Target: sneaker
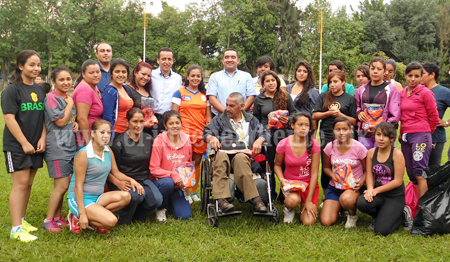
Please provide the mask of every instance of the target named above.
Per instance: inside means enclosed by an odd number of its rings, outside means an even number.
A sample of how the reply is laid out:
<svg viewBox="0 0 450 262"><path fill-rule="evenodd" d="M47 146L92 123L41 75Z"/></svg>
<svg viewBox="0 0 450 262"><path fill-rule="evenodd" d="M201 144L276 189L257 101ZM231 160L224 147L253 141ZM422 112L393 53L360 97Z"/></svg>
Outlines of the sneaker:
<svg viewBox="0 0 450 262"><path fill-rule="evenodd" d="M100 233L108 233L109 235L110 231L110 230L106 228L101 228L91 225L90 225L86 228L88 229L96 231Z"/></svg>
<svg viewBox="0 0 450 262"><path fill-rule="evenodd" d="M193 202L193 200L191 196L191 195L186 195L185 198L189 203L190 204L194 203Z"/></svg>
<svg viewBox="0 0 450 262"><path fill-rule="evenodd" d="M31 232L36 231L39 229L35 227L30 224L24 219L22 221L22 228L24 231Z"/></svg>
<svg viewBox="0 0 450 262"><path fill-rule="evenodd" d="M283 222L286 223L292 223L295 217L295 209L289 210L289 209L285 207L283 211L284 211L284 217Z"/></svg>
<svg viewBox="0 0 450 262"><path fill-rule="evenodd" d="M368 229L373 231L375 226L376 219L374 218L368 228Z"/></svg>
<svg viewBox="0 0 450 262"><path fill-rule="evenodd" d="M198 194L199 193L195 193L191 195L193 201L196 202L200 202L201 200Z"/></svg>
<svg viewBox="0 0 450 262"><path fill-rule="evenodd" d="M352 228L356 226L356 223L358 219L358 215L356 213L355 215L351 216L353 215L348 215L347 218L346 225L345 223L345 228Z"/></svg>
<svg viewBox="0 0 450 262"><path fill-rule="evenodd" d="M79 221L77 217L71 213L69 213L68 216L68 221L70 230L75 233L78 234L81 232L81 228L79 226Z"/></svg>
<svg viewBox="0 0 450 262"><path fill-rule="evenodd" d="M61 216L57 217L55 217L54 220L60 228L69 227L69 223Z"/></svg>
<svg viewBox="0 0 450 262"><path fill-rule="evenodd" d="M52 219L50 220L45 219L43 225L42 224L43 229L44 229L50 232L61 232L61 230L55 220Z"/></svg>
<svg viewBox="0 0 450 262"><path fill-rule="evenodd" d="M162 209L158 209L156 212L156 219L161 222L165 221L167 220L166 215L166 211L168 211L164 208Z"/></svg>
<svg viewBox="0 0 450 262"><path fill-rule="evenodd" d="M348 215L348 211L344 210L345 211L340 211L339 214L340 217L347 217Z"/></svg>
<svg viewBox="0 0 450 262"><path fill-rule="evenodd" d="M38 239L39 238L35 236L30 234L27 230L26 232L23 228L20 228L17 232L13 233L12 230L10 234L10 239L15 240L17 240L23 242L30 242Z"/></svg>
<svg viewBox="0 0 450 262"><path fill-rule="evenodd" d="M404 211L404 221L403 226L404 224L404 230L408 230L410 231L412 229L413 223L412 213L411 212L410 207L405 205L404 208L403 213Z"/></svg>

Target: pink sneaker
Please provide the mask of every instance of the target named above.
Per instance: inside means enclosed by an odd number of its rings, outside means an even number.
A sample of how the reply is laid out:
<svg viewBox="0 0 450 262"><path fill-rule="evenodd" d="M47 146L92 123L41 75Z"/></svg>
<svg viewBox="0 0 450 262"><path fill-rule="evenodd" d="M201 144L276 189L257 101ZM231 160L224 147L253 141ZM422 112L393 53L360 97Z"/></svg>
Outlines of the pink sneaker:
<svg viewBox="0 0 450 262"><path fill-rule="evenodd" d="M50 232L61 232L61 230L57 224L53 219L52 219L48 221L44 220L44 222L42 226L43 228L44 229Z"/></svg>
<svg viewBox="0 0 450 262"><path fill-rule="evenodd" d="M91 225L90 226L89 224L88 229L96 231L100 233L110 233L110 230L106 228L101 228Z"/></svg>
<svg viewBox="0 0 450 262"><path fill-rule="evenodd" d="M57 216L59 217L54 217L54 220L59 227L62 228L69 227L69 223L61 216Z"/></svg>
<svg viewBox="0 0 450 262"><path fill-rule="evenodd" d="M68 216L68 220L69 226L71 231L77 234L78 234L82 231L81 230L79 226L79 221L77 217L71 213L69 213Z"/></svg>

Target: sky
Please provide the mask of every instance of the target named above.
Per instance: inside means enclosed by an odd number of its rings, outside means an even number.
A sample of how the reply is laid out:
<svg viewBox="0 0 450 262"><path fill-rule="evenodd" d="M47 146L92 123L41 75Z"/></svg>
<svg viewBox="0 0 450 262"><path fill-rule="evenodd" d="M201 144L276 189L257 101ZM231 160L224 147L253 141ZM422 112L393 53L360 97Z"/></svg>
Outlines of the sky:
<svg viewBox="0 0 450 262"><path fill-rule="evenodd" d="M360 0L330 0L334 12L336 10L340 7L345 5L347 8L347 12L351 12L350 4L354 10L357 10ZM201 4L202 0L164 0L171 6L177 7L180 11L184 10L186 4L195 2ZM161 11L162 11L161 0L146 0L148 11L156 15ZM299 0L300 6L303 10L309 3L313 2L313 0ZM389 3L391 0L385 0L384 3ZM151 1L154 5L150 5Z"/></svg>

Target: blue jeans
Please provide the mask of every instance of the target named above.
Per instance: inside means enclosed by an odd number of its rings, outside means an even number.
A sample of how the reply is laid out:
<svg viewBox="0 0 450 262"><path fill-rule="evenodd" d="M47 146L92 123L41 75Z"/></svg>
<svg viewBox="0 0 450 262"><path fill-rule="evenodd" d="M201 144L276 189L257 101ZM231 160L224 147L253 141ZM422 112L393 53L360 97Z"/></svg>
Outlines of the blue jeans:
<svg viewBox="0 0 450 262"><path fill-rule="evenodd" d="M173 214L175 218L188 219L191 217L192 213L191 207L189 203L185 198L183 193L181 189L175 189L175 185L173 179L170 177L155 179L154 178L153 182L159 190L163 198L162 204L159 209L166 209Z"/></svg>
<svg viewBox="0 0 450 262"><path fill-rule="evenodd" d="M129 224L133 220L144 220L158 207L162 205L163 199L161 194L158 189L152 181L147 179L139 183L144 187L144 194L140 195L135 191L134 193L133 189L128 190L131 195L131 200L129 204L121 210L120 210L115 213L119 218L119 224ZM109 182L108 181L108 186L110 190L119 190L116 186Z"/></svg>

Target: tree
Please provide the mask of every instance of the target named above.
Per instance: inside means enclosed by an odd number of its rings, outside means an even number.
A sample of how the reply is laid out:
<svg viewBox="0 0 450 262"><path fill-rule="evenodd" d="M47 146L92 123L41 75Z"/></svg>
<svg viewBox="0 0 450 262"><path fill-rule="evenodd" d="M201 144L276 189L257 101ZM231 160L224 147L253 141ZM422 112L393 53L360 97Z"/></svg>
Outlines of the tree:
<svg viewBox="0 0 450 262"><path fill-rule="evenodd" d="M449 64L450 60L449 61L450 41L450 2L446 2L439 5L439 15L438 22L436 28L436 35L439 41L438 54L439 58L438 65L442 72L448 72L450 68ZM446 78L447 74L440 74L439 80L443 80Z"/></svg>
<svg viewBox="0 0 450 262"><path fill-rule="evenodd" d="M276 29L277 27L277 36L278 40L273 51L273 55L279 67L283 68L282 72L288 80L288 74L293 71L299 56L300 58L302 40L300 34L301 29L300 24L302 13L297 6L298 0L278 0L269 2L269 4L275 12L278 19Z"/></svg>
<svg viewBox="0 0 450 262"><path fill-rule="evenodd" d="M8 76L14 70L13 63L15 62L16 56L19 51L19 46L20 42L19 35L20 30L26 25L26 18L27 8L29 5L30 0L2 0L0 3L0 51L1 73L3 76L3 86L0 86L0 90L6 87Z"/></svg>

